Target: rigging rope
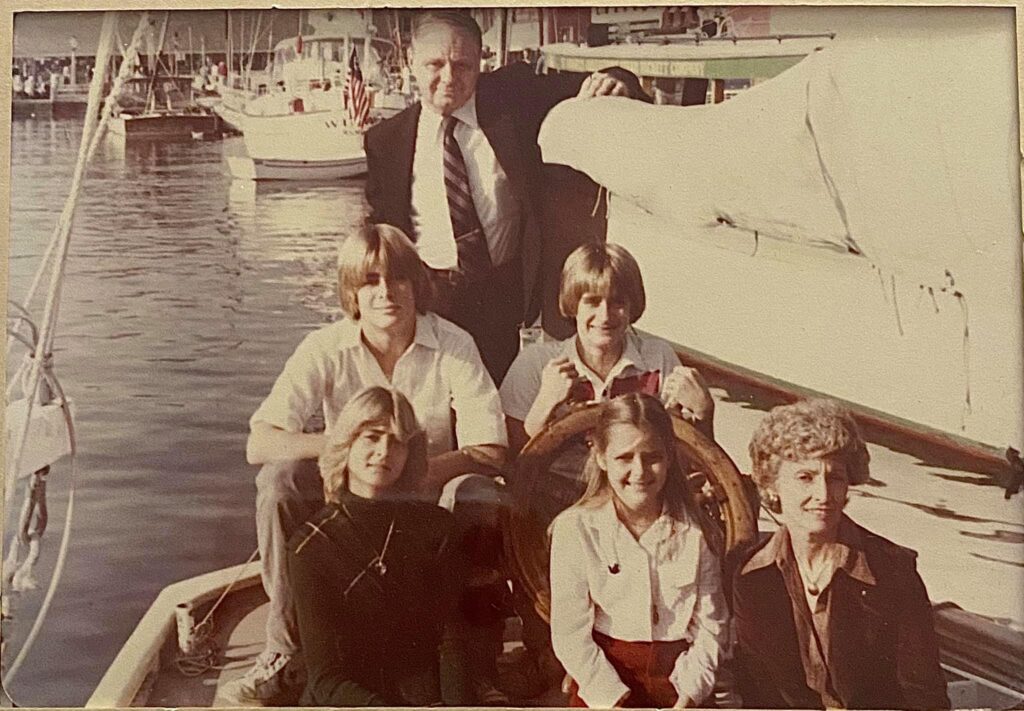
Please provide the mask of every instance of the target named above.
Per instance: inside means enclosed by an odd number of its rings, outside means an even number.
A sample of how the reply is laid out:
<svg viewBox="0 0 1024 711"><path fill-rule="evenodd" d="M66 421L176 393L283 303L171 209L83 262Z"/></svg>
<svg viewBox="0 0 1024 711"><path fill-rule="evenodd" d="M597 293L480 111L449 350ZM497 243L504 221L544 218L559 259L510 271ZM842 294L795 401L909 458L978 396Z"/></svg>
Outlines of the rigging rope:
<svg viewBox="0 0 1024 711"><path fill-rule="evenodd" d="M8 690L34 643L45 620L63 572L68 550L75 499L75 482L77 471L75 431L68 401L58 380L52 371L52 350L70 240L71 227L85 172L99 144L129 69L129 63L124 61L106 99L101 115L100 102L106 71L95 72L90 86L84 126L70 192L29 292L26 305L30 304L49 262L53 261L51 277L41 328L37 330L29 317L26 307L15 305L20 319L32 328L34 345L14 380L20 382L26 398L24 420L16 431L11 452L9 475L17 476L31 423L31 414L44 378L52 391L39 404L47 404L52 394L60 404L67 428L71 457L71 471L63 534L50 583L35 619L16 658L3 676L2 685ZM9 580L14 591L29 589L36 586L33 572L39 553L39 540L46 526L45 468L33 473L31 482L26 488L26 501L21 511L18 536L12 542L11 556L4 563L4 581ZM116 13L108 11L105 15L96 57L96 67L106 67L111 57L117 18ZM148 23L148 13L143 12L132 40L132 47L139 46ZM24 562L18 565L20 545L28 542L29 552ZM4 510L6 514L15 486L10 486L5 492ZM12 330L8 346L15 340L26 342L23 336ZM29 524L35 513L35 526Z"/></svg>
<svg viewBox="0 0 1024 711"><path fill-rule="evenodd" d="M117 97L121 94L124 84L131 76L131 64L127 59L127 53L138 48L148 27L148 12L143 12L132 36L128 47L123 50L126 55L107 95L100 113L98 126L95 119L88 120L95 112L93 105L93 92L99 75L100 88L96 92L97 101L102 85L103 72L94 73L93 84L90 88L89 103L87 107L85 127L80 144L79 162L76 166L75 176L68 202L74 199L77 203L77 194L85 167L92 161L111 118L115 112ZM68 209L66 204L28 291L23 301L24 306L11 302L20 312L27 313L26 309L30 307L57 246L65 239L65 217ZM88 144L88 151L83 162L81 156L81 148ZM11 340L8 340L8 357L10 356ZM66 230L70 231L70 218L66 224ZM107 66L106 61L101 65L97 59L96 66ZM96 126L95 130L90 131L90 126Z"/></svg>
<svg viewBox="0 0 1024 711"><path fill-rule="evenodd" d="M65 565L70 539L70 533L75 501L75 488L74 484L77 472L76 458L72 456L68 501L65 514L64 529L53 574L45 596L31 628L18 654L3 677L2 686L9 693L11 684L33 645L44 622L52 602ZM72 446L74 446L74 432L70 414L65 407L64 411L69 430L69 435L72 439ZM56 387L62 400L65 395L57 382Z"/></svg>
<svg viewBox="0 0 1024 711"><path fill-rule="evenodd" d="M25 420L13 440L11 461L16 464L20 461L29 426L33 400L41 375L40 363L50 351L55 335L56 315L69 247L71 226L86 168L97 148L110 118L110 109L116 101L116 96L130 71L128 62L123 62L106 100L101 120L97 124L104 72L95 72L90 90L83 133L70 192L55 230L53 241L47 251L55 261L34 360L29 365L30 386ZM105 67L111 55L112 35L117 16L108 11L104 19L104 25L95 65ZM148 23L148 13L143 12L132 40L133 48L140 43Z"/></svg>
<svg viewBox="0 0 1024 711"><path fill-rule="evenodd" d="M211 617L241 578L249 566L255 559L259 552L258 546L238 571L234 579L227 585L199 623L191 630L192 637L191 641L194 651L188 654L181 652L175 659L176 666L181 674L187 677L199 676L211 670L223 670L228 666L217 664L220 650L214 638L215 627Z"/></svg>

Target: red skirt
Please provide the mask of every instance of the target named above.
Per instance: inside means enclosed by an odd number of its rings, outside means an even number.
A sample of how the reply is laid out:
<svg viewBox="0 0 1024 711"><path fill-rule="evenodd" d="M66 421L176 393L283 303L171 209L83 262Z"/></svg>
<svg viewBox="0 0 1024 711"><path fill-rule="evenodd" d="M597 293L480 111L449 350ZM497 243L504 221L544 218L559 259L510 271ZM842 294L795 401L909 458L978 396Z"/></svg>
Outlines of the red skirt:
<svg viewBox="0 0 1024 711"><path fill-rule="evenodd" d="M678 699L678 695L669 678L678 657L691 646L687 640L667 642L631 642L614 639L595 631L593 637L625 685L630 689L630 694L622 706L636 708L671 708ZM587 708L586 704L579 698L577 685L574 680L570 689L569 707Z"/></svg>

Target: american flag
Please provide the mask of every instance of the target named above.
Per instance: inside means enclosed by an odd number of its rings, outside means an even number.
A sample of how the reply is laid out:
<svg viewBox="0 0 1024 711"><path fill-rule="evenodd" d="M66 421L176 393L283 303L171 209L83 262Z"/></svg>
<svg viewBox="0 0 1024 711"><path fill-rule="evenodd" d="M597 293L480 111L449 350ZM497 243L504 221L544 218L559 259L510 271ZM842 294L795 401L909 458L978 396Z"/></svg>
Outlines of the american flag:
<svg viewBox="0 0 1024 711"><path fill-rule="evenodd" d="M369 99L366 92L356 50L353 48L347 69L343 91L344 103L349 119L360 129L365 127L369 122Z"/></svg>

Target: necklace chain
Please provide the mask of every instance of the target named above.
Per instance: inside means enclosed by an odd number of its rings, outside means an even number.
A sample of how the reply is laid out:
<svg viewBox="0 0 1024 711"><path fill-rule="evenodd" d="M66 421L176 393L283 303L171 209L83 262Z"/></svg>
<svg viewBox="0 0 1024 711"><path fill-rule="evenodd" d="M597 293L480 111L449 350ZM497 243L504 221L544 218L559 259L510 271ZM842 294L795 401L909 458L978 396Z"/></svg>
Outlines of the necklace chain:
<svg viewBox="0 0 1024 711"><path fill-rule="evenodd" d="M816 575L812 573L812 568L809 562L806 565L797 558L797 564L805 584L805 588L810 595L815 596L821 594L822 588L819 584L825 574L830 571L834 571L834 563L835 555L831 553L824 555L824 561L820 564Z"/></svg>
<svg viewBox="0 0 1024 711"><path fill-rule="evenodd" d="M361 541L376 554L364 567L357 576L353 579L344 592L345 596L370 569L374 569L381 578L387 574L388 569L384 560L395 526L395 517L392 516L382 548L379 550L367 541L347 506L342 502L341 508L357 533Z"/></svg>

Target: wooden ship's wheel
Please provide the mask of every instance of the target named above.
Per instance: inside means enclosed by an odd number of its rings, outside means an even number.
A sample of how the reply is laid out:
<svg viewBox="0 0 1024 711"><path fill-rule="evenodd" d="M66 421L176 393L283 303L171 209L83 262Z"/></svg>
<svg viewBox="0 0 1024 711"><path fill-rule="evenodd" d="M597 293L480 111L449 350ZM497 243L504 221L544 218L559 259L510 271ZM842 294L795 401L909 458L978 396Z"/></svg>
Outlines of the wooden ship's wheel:
<svg viewBox="0 0 1024 711"><path fill-rule="evenodd" d="M585 447L585 437L597 425L600 404L591 404L575 410L548 426L529 441L518 457L516 475L511 488L513 501L507 524L508 528L505 538L506 554L515 574L532 598L537 611L543 619L548 620L550 607L548 527L554 515L582 492L583 482L567 498L564 494L566 479L550 473L552 465L568 446ZM748 478L743 476L722 448L678 415L671 413L677 451L686 476L686 490L691 499L691 511L698 511L699 522L710 546L725 565L731 554L755 539L757 534L755 501L752 497ZM560 501L552 502L559 487L563 491Z"/></svg>

